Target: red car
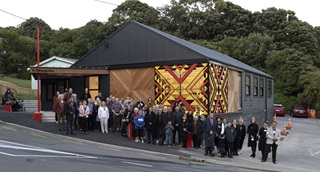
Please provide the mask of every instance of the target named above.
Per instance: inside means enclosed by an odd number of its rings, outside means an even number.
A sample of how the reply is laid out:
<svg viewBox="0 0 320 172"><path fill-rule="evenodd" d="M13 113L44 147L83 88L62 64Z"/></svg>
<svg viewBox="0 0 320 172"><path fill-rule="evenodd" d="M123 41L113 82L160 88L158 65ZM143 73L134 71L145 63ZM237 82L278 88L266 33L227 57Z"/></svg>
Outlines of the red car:
<svg viewBox="0 0 320 172"><path fill-rule="evenodd" d="M284 116L285 114L285 110L282 104L274 104L274 111L273 109L274 113L275 114L278 116Z"/></svg>
<svg viewBox="0 0 320 172"><path fill-rule="evenodd" d="M307 108L301 105L293 105L295 106L291 106L289 109L289 115L291 115L293 117L303 117L307 118L308 117L308 113Z"/></svg>

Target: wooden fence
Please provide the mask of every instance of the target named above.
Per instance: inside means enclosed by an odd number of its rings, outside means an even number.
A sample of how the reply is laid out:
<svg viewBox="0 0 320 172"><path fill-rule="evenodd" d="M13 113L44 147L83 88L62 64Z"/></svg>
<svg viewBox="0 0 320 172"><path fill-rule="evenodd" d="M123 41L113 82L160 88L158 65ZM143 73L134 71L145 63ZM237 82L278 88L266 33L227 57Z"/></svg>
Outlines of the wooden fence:
<svg viewBox="0 0 320 172"><path fill-rule="evenodd" d="M1 97L2 97L7 89L8 88L12 89L11 90L15 95L20 94L35 94L35 95L37 94L37 90L34 90L30 89L17 86L9 82L4 81L0 80L0 93Z"/></svg>

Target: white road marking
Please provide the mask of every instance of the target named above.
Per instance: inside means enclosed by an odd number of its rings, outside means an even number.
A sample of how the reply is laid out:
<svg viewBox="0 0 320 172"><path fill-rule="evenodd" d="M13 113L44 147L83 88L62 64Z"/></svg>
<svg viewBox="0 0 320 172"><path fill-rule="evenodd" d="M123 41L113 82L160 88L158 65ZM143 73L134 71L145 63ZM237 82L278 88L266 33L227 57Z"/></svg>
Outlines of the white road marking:
<svg viewBox="0 0 320 172"><path fill-rule="evenodd" d="M63 154L59 156L60 155L16 155L4 152L0 152L0 154L16 157L58 157L77 158L82 158L97 159L97 157L83 155L60 151L52 150L38 147L21 144L7 141L1 140L0 141L0 148L5 148L9 149L22 150L32 151L45 153L58 154Z"/></svg>
<svg viewBox="0 0 320 172"><path fill-rule="evenodd" d="M309 152L311 156L316 156L314 155L320 154L320 151L318 151L314 153L313 154L312 149L309 149Z"/></svg>
<svg viewBox="0 0 320 172"><path fill-rule="evenodd" d="M144 164L139 163L135 162L123 161L122 162L127 164L139 166L148 167L154 167L152 165Z"/></svg>

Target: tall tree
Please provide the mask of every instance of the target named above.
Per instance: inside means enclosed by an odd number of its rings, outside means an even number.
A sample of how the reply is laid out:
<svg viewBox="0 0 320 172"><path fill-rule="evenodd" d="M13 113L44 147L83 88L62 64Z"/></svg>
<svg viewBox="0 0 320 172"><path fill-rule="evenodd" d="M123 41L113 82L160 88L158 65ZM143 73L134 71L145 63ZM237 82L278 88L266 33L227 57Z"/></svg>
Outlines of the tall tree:
<svg viewBox="0 0 320 172"><path fill-rule="evenodd" d="M159 12L155 9L147 4L139 1L133 0L127 0L121 4L115 9L114 8L112 16L108 19L107 27L108 29L108 34L109 34L116 30L120 26L125 23L131 20L134 20L141 23L148 25L153 25L157 23L158 22L158 18Z"/></svg>

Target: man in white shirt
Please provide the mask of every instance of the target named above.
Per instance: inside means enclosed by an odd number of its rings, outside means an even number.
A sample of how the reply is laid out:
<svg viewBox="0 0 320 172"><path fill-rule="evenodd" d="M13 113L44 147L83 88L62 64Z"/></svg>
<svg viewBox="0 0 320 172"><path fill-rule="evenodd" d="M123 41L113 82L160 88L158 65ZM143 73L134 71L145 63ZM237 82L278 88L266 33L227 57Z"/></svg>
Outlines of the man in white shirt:
<svg viewBox="0 0 320 172"><path fill-rule="evenodd" d="M278 141L279 141L281 136L280 134L280 130L275 126L277 126L277 122L275 121L272 123L272 127L268 128L267 135L266 133L267 141L266 148L264 156L262 160L262 162L266 162L267 156L268 158L268 152L269 154L271 147L272 149L272 159L274 164L276 164L276 154L278 145Z"/></svg>

